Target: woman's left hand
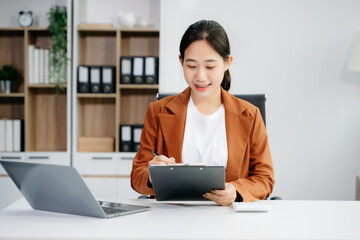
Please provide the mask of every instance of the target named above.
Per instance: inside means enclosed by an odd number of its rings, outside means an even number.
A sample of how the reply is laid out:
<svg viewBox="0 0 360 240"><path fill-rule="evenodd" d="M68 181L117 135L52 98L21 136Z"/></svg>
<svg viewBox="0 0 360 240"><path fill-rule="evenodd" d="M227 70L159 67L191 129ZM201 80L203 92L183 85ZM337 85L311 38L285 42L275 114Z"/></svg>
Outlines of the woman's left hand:
<svg viewBox="0 0 360 240"><path fill-rule="evenodd" d="M208 193L203 194L203 198L204 197L217 203L220 205L224 206L228 206L232 204L235 201L236 197L236 188L230 183L225 183L225 189L223 190L214 190Z"/></svg>

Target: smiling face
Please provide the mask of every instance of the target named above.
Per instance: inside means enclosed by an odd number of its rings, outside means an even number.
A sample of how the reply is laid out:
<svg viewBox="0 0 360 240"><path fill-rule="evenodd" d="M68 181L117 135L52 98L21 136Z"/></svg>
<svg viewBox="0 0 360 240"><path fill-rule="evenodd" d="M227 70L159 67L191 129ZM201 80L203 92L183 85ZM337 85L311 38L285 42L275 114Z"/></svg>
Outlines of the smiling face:
<svg viewBox="0 0 360 240"><path fill-rule="evenodd" d="M224 76L224 72L228 69L230 65L232 60L232 56L230 54L228 60L226 61L212 48L206 40L199 40L190 44L186 49L184 53L184 59L180 58L183 68L185 80L191 89L191 94L192 98L220 97L220 86L222 82Z"/></svg>

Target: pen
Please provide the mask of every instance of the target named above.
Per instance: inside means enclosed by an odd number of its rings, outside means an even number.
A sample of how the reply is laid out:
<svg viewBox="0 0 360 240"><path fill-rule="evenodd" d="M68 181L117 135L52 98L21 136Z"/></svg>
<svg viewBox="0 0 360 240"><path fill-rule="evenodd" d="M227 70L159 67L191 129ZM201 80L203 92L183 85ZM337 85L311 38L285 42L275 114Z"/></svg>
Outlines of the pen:
<svg viewBox="0 0 360 240"><path fill-rule="evenodd" d="M159 156L159 155L154 149L151 153L155 156Z"/></svg>

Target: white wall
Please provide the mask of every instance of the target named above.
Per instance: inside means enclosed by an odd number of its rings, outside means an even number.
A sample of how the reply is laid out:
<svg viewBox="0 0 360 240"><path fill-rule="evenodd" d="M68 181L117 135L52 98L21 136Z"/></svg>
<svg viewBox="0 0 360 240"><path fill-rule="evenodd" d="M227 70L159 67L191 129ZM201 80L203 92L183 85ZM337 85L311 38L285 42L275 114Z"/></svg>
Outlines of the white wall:
<svg viewBox="0 0 360 240"><path fill-rule="evenodd" d="M84 13L80 17L79 22L96 23L112 23L115 27L119 27L119 12L124 13L132 13L138 18L142 18L146 20L149 26L155 27L159 28L159 0L95 0L75 0L78 1Z"/></svg>
<svg viewBox="0 0 360 240"><path fill-rule="evenodd" d="M67 0L35 0L37 1L29 0L0 0L0 27L20 27L17 20L19 15L19 11L26 10L30 10L33 12L33 16L35 16L36 22L32 26L46 27L48 26L47 13L52 5L56 5L67 6Z"/></svg>
<svg viewBox="0 0 360 240"><path fill-rule="evenodd" d="M275 170L276 183L273 195L279 195L286 199L324 199L353 200L355 196L355 176L360 173L360 74L347 73L346 68L357 33L360 32L360 1L356 0L239 0L191 0L173 1L161 0L160 92L178 92L186 87L178 59L180 39L187 27L194 22L201 19L215 19L226 29L229 36L232 52L235 59L230 69L232 76L231 93L267 93L267 126L270 144Z"/></svg>

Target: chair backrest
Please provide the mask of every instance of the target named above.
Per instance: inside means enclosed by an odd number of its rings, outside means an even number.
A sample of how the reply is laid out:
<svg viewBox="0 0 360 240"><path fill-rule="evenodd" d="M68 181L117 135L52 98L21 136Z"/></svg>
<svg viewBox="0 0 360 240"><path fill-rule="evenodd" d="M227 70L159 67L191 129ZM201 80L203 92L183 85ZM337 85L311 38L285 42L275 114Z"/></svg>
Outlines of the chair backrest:
<svg viewBox="0 0 360 240"><path fill-rule="evenodd" d="M234 94L235 97L242 99L258 107L262 116L265 125L266 127L266 117L265 106L266 98L265 94ZM157 97L158 100L168 96L175 95L174 93L159 93L158 92Z"/></svg>

